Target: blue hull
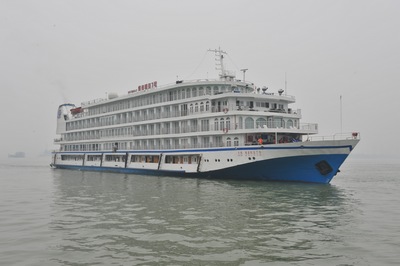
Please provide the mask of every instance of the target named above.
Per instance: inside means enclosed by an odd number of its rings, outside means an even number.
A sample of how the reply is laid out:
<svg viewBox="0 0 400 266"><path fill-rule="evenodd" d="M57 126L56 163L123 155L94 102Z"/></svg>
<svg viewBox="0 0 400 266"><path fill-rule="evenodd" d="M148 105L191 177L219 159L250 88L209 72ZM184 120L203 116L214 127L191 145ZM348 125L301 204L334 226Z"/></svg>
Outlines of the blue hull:
<svg viewBox="0 0 400 266"><path fill-rule="evenodd" d="M302 182L321 183L325 184L329 183L336 174L339 168L349 154L328 154L326 155L316 155L289 157L279 158L255 162L226 168L214 171L207 172L187 173L183 171L174 171L126 168L87 166L65 165L52 165L57 168L95 171L114 172L118 173L151 175L162 176L190 177L199 178L222 179L256 180L271 181L283 181ZM329 171L324 172L316 166L321 161L325 162L329 167Z"/></svg>
<svg viewBox="0 0 400 266"><path fill-rule="evenodd" d="M309 182L314 183L329 183L338 171L341 165L347 157L347 154L340 154L336 155L326 155L295 157L290 157L280 158L256 162L249 164L236 166L234 167L206 173L206 177L213 178L251 179L252 180L275 181ZM317 169L316 164L321 161L325 161L331 166L332 170L328 174L323 174Z"/></svg>

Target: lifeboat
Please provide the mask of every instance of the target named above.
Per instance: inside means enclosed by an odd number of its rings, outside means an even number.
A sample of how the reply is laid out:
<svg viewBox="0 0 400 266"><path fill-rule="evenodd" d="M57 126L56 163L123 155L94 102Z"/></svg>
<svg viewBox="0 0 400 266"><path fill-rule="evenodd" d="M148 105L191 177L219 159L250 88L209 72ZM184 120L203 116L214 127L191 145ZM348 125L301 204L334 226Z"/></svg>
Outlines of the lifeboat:
<svg viewBox="0 0 400 266"><path fill-rule="evenodd" d="M77 107L70 110L70 111L72 115L75 115L80 113L83 112L83 108L81 107Z"/></svg>

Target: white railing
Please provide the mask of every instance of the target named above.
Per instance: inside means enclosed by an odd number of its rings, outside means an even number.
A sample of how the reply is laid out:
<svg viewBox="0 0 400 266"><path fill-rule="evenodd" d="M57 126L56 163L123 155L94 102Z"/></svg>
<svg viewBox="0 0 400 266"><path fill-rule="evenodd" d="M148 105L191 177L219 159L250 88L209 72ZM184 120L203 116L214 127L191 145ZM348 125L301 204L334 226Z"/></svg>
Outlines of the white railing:
<svg viewBox="0 0 400 266"><path fill-rule="evenodd" d="M102 140L111 139L117 140L121 138L140 137L146 136L156 138L161 135L171 135L175 134L179 135L182 134L205 133L209 132L210 135L232 133L232 134L255 133L294 133L298 132L304 134L306 133L311 134L317 134L317 124L309 124L301 123L299 127L289 126L286 124L284 128L283 124L275 121L269 121L265 124L254 124L249 128L245 128L246 125L235 125L233 122L229 123L223 123L223 125L219 122L215 123L203 125L181 125L165 127L144 128L136 127L131 130L126 130L114 131L114 135L108 133L107 130L97 133L80 132L65 136L65 139L55 139L54 142L57 143L62 142L67 143L71 141L93 140L104 139ZM319 136L314 138L328 138Z"/></svg>
<svg viewBox="0 0 400 266"><path fill-rule="evenodd" d="M245 106L239 107L241 106L231 105L230 106L210 107L210 110L207 110L195 112L188 110L166 111L168 112L146 114L142 114L128 118L117 118L109 120L100 119L90 122L77 121L67 124L67 131L83 129L106 126L112 126L124 124L128 124L137 122L150 121L158 119L172 118L183 117L189 117L191 116L196 117L200 114L213 113L217 113L217 112L229 114L229 112L234 111L263 111L260 108L256 109ZM301 109L293 110L287 110L283 109L279 111L280 113L284 113L301 115ZM265 109L264 112L278 112L277 110ZM302 128L304 130L312 130L317 131L317 128L312 129ZM318 125L316 124L304 124L307 126L314 125ZM267 126L275 128L280 126Z"/></svg>
<svg viewBox="0 0 400 266"><path fill-rule="evenodd" d="M309 141L315 141L334 140L343 140L356 139L360 139L360 133L358 132L347 132L345 133L337 133L332 135L326 136L305 136L306 139L304 140Z"/></svg>
<svg viewBox="0 0 400 266"><path fill-rule="evenodd" d="M301 123L300 128L301 130L305 130L309 131L318 132L318 124L314 123Z"/></svg>

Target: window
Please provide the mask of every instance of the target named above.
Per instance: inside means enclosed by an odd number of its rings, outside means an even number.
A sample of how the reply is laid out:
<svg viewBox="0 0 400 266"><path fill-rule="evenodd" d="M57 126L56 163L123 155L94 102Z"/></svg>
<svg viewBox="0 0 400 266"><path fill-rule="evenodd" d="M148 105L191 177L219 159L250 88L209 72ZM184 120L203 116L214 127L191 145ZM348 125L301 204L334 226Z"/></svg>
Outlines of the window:
<svg viewBox="0 0 400 266"><path fill-rule="evenodd" d="M226 140L226 146L229 147L230 147L232 143L231 144L231 139L229 136Z"/></svg>
<svg viewBox="0 0 400 266"><path fill-rule="evenodd" d="M203 147L207 148L211 146L210 143L210 138L208 137L202 137L202 147Z"/></svg>
<svg viewBox="0 0 400 266"><path fill-rule="evenodd" d="M218 121L217 117L214 121L214 128L215 126L214 130L219 130L218 127L219 129L218 125Z"/></svg>
<svg viewBox="0 0 400 266"><path fill-rule="evenodd" d="M186 138L182 139L181 140L181 147L186 148L190 147L188 145L188 139Z"/></svg>
<svg viewBox="0 0 400 266"><path fill-rule="evenodd" d="M221 118L220 121L220 129L223 130L225 128L224 123L225 125L224 120L224 118Z"/></svg>
<svg viewBox="0 0 400 266"><path fill-rule="evenodd" d="M200 112L204 112L204 104L202 101L200 104Z"/></svg>
<svg viewBox="0 0 400 266"><path fill-rule="evenodd" d="M230 117L226 118L226 127L229 131L231 129L230 122L230 118L228 118Z"/></svg>
<svg viewBox="0 0 400 266"><path fill-rule="evenodd" d="M183 104L182 106L181 104L181 115L184 116L188 115L187 104Z"/></svg>
<svg viewBox="0 0 400 266"><path fill-rule="evenodd" d="M209 112L210 107L210 103L208 100L206 103L206 108L205 106L207 112L208 110Z"/></svg>
<svg viewBox="0 0 400 266"><path fill-rule="evenodd" d="M201 131L209 131L209 121L207 120L201 120Z"/></svg>
<svg viewBox="0 0 400 266"><path fill-rule="evenodd" d="M239 146L239 141L238 137L235 137L234 140L234 146Z"/></svg>
<svg viewBox="0 0 400 266"><path fill-rule="evenodd" d="M198 112L199 111L199 107L197 102L195 105L195 112Z"/></svg>
<svg viewBox="0 0 400 266"><path fill-rule="evenodd" d="M245 120L245 129L250 129L254 128L254 122L253 118L249 117L248 116Z"/></svg>
<svg viewBox="0 0 400 266"><path fill-rule="evenodd" d="M219 90L219 88L217 87L213 87L213 92L214 96L216 94L218 94Z"/></svg>
<svg viewBox="0 0 400 266"><path fill-rule="evenodd" d="M280 118L275 118L274 121L275 127L279 128L282 127L282 119Z"/></svg>
<svg viewBox="0 0 400 266"><path fill-rule="evenodd" d="M258 128L262 128L265 124L266 126L267 122L266 119L262 118L258 118L256 121L256 127Z"/></svg>
<svg viewBox="0 0 400 266"><path fill-rule="evenodd" d="M166 149L170 149L171 148L171 144L170 139L164 139L164 145Z"/></svg>

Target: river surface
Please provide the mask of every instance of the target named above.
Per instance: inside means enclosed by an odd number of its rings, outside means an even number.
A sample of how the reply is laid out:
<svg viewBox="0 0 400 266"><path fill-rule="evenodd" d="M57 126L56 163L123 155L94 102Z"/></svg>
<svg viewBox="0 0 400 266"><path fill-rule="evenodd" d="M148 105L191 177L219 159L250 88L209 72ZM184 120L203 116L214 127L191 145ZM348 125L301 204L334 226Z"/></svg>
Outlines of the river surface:
<svg viewBox="0 0 400 266"><path fill-rule="evenodd" d="M379 162L348 159L330 185L322 185L295 183L189 179L51 169L47 158L33 159L5 159L0 160L0 265L224 265L400 265L400 162Z"/></svg>

